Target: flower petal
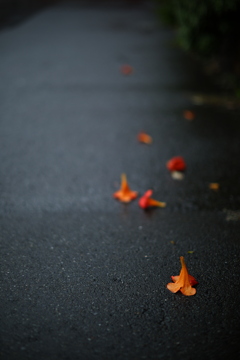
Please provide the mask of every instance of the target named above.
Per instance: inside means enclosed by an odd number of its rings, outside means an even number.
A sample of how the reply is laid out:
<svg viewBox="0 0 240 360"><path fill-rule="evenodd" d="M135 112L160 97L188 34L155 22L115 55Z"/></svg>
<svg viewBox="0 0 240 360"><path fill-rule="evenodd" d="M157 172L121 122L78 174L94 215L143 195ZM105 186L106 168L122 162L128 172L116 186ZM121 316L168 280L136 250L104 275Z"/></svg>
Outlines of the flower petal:
<svg viewBox="0 0 240 360"><path fill-rule="evenodd" d="M120 68L122 74L125 75L129 75L133 73L133 67L127 64L125 64L121 66L121 70Z"/></svg>
<svg viewBox="0 0 240 360"><path fill-rule="evenodd" d="M153 142L152 137L144 132L140 132L137 137L138 141L142 143L149 144L151 144Z"/></svg>
<svg viewBox="0 0 240 360"><path fill-rule="evenodd" d="M218 191L220 187L220 184L218 183L210 183L209 185L209 189L213 190Z"/></svg>
<svg viewBox="0 0 240 360"><path fill-rule="evenodd" d="M195 117L195 113L193 111L189 110L185 110L183 113L184 118L190 121L194 119Z"/></svg>
<svg viewBox="0 0 240 360"><path fill-rule="evenodd" d="M193 286L198 284L198 282L193 276L189 274L188 277L189 275L189 281L192 287Z"/></svg>
<svg viewBox="0 0 240 360"><path fill-rule="evenodd" d="M171 292L175 293L179 291L180 290L180 286L178 284L174 283L169 283L168 282L167 287Z"/></svg>
<svg viewBox="0 0 240 360"><path fill-rule="evenodd" d="M191 296L196 294L196 289L190 286L186 286L182 288L180 288L180 290L182 293L183 294L186 296Z"/></svg>

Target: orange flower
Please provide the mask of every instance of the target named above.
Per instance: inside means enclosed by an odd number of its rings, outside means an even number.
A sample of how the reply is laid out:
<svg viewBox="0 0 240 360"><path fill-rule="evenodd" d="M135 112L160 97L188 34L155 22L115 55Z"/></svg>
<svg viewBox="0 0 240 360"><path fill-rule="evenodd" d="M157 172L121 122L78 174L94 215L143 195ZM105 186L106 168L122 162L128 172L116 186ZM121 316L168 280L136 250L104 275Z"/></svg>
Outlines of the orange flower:
<svg viewBox="0 0 240 360"><path fill-rule="evenodd" d="M149 207L165 207L166 205L166 203L155 200L149 197L151 196L153 192L152 190L147 190L144 195L139 199L139 206L144 209L148 208Z"/></svg>
<svg viewBox="0 0 240 360"><path fill-rule="evenodd" d="M119 190L113 194L113 197L117 199L122 202L126 202L127 203L134 199L138 196L138 193L136 191L132 191L129 187L127 181L126 175L122 173L121 178L121 186L120 190Z"/></svg>
<svg viewBox="0 0 240 360"><path fill-rule="evenodd" d="M186 168L186 164L184 158L180 156L176 156L176 157L171 158L167 163L166 165L169 171L184 171Z"/></svg>
<svg viewBox="0 0 240 360"><path fill-rule="evenodd" d="M192 121L195 117L195 113L189 110L185 110L183 113L184 118L190 121Z"/></svg>
<svg viewBox="0 0 240 360"><path fill-rule="evenodd" d="M196 289L191 287L198 283L196 279L192 276L188 274L188 271L186 266L185 261L183 256L180 257L181 267L182 265L181 271L179 276L173 276L171 277L174 282L173 283L169 283L168 282L167 287L171 292L175 293L180 290L184 295L188 296L195 295L196 293Z"/></svg>
<svg viewBox="0 0 240 360"><path fill-rule="evenodd" d="M121 73L124 75L128 75L132 74L133 70L132 66L131 66L127 64L123 65L121 67Z"/></svg>
<svg viewBox="0 0 240 360"><path fill-rule="evenodd" d="M218 191L220 187L220 184L218 183L210 183L209 185L209 189L213 190Z"/></svg>
<svg viewBox="0 0 240 360"><path fill-rule="evenodd" d="M151 136L143 132L140 132L137 136L138 141L142 143L149 144L151 144L153 141Z"/></svg>

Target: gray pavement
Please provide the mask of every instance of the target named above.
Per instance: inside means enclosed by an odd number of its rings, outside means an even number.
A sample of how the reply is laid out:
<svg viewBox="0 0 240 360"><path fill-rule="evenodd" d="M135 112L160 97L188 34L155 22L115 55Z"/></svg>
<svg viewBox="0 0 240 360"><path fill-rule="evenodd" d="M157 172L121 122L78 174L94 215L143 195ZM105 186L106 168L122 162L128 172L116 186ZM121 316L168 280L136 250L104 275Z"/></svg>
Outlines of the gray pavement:
<svg viewBox="0 0 240 360"><path fill-rule="evenodd" d="M133 7L120 4L88 6L69 2L42 11L16 27L2 30L0 34L0 102L0 150L1 302L1 359L90 359L153 359L238 359L240 352L239 272L240 190L239 135L240 131L239 110L230 110L223 106L193 105L188 94L200 92L210 93L215 90L192 59L173 46L174 33L158 24L149 3ZM112 199L112 193L118 189L122 171L126 173L132 189L143 193L152 187L155 198L168 204L166 208L144 212L135 201L126 206ZM196 296L190 297L171 293L165 288L171 276L180 273L179 256L184 256L190 272L199 282ZM183 155L188 164L184 181L173 180L166 168L166 161L174 155ZM136 136L142 129L153 136L153 145L145 146L137 143ZM182 112L188 108L197 112L193 122L183 119ZM124 64L130 64L135 69L130 76L121 75L120 67ZM220 190L216 192L208 190L209 182L220 182Z"/></svg>

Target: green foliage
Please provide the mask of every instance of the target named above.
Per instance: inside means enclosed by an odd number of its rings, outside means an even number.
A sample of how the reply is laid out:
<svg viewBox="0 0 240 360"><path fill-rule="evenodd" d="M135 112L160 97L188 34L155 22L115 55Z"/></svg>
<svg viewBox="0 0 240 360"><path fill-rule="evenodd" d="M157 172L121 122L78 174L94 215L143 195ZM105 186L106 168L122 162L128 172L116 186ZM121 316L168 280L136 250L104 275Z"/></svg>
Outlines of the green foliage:
<svg viewBox="0 0 240 360"><path fill-rule="evenodd" d="M185 49L206 57L213 55L218 54L228 39L239 33L240 27L240 0L156 0L157 2L160 16L163 22L178 27L178 43ZM239 46L237 42L235 46Z"/></svg>

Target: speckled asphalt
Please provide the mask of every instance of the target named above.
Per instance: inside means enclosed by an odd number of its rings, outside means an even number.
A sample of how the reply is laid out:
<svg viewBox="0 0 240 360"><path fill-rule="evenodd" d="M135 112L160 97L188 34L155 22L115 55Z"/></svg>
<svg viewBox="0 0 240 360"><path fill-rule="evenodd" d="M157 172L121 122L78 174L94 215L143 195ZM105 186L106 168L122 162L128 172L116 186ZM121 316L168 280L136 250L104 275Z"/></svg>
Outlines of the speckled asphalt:
<svg viewBox="0 0 240 360"><path fill-rule="evenodd" d="M240 132L239 111L220 106L193 105L190 94L214 92L214 86L205 78L196 62L173 45L174 33L159 24L149 4L133 7L120 5L92 6L70 3L63 3L38 13L17 26L3 29L0 34L0 103L0 172L1 324L1 339L0 354L2 360L34 359L71 360L209 359L238 359L240 354L239 270L240 238L239 136ZM127 205L122 204L112 198L112 193L118 189L122 172L127 174L130 186L141 194L151 187L154 191L154 198L167 203L167 207L145 212L139 208L137 200ZM166 287L171 275L177 275L180 269L179 256L184 256L190 273L199 281L196 295L191 297L171 293ZM173 180L166 168L166 160L177 155L183 156L188 164L184 181ZM135 137L141 129L153 136L153 144L149 146L139 144ZM194 121L186 121L182 115L186 108L197 113ZM123 64L132 65L133 73L126 77L119 71ZM216 192L207 188L210 182L220 182L220 190Z"/></svg>

